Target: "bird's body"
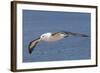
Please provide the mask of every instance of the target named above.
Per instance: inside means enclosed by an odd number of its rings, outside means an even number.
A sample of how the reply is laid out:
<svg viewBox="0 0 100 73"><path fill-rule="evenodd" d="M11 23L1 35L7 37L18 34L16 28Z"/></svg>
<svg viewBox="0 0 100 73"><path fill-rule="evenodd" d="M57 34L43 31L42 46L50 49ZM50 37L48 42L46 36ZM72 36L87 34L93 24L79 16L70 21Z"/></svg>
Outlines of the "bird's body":
<svg viewBox="0 0 100 73"><path fill-rule="evenodd" d="M49 42L53 42L61 40L65 38L65 37L74 36L87 37L89 37L87 35L78 33L66 32L53 32L55 33L48 32L50 33L45 33L40 36L40 38L38 38L30 42L28 49L29 49L29 53L31 54L33 49L34 49L37 44L41 41Z"/></svg>
<svg viewBox="0 0 100 73"><path fill-rule="evenodd" d="M48 42L52 42L57 41L62 39L67 35L59 33L54 34L50 33L44 33L46 34L42 34L41 39L42 40Z"/></svg>

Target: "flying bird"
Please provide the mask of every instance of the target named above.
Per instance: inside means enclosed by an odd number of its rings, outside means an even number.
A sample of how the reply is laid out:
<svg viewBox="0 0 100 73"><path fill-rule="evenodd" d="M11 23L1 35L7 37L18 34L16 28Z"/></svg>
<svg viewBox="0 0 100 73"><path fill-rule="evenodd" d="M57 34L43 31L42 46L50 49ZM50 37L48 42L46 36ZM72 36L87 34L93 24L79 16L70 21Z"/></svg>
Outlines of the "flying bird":
<svg viewBox="0 0 100 73"><path fill-rule="evenodd" d="M33 50L37 45L40 41L51 42L53 42L61 40L67 37L74 36L84 37L88 37L88 35L83 34L79 33L67 32L64 31L60 32L53 32L55 33L50 32L42 34L40 37L30 42L28 46L29 53L31 54Z"/></svg>

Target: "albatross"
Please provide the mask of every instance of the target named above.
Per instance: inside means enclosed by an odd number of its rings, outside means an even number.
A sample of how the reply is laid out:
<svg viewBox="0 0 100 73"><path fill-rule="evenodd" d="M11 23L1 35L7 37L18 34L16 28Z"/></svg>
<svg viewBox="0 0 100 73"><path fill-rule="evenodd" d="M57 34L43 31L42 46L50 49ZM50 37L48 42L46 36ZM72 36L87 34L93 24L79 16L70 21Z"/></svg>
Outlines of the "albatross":
<svg viewBox="0 0 100 73"><path fill-rule="evenodd" d="M79 33L67 32L64 31L60 32L53 32L55 33L50 32L42 34L40 37L30 42L28 46L29 53L31 54L33 50L37 45L40 41L51 42L53 42L61 40L67 37L74 36L84 37L88 37L88 35L83 34Z"/></svg>

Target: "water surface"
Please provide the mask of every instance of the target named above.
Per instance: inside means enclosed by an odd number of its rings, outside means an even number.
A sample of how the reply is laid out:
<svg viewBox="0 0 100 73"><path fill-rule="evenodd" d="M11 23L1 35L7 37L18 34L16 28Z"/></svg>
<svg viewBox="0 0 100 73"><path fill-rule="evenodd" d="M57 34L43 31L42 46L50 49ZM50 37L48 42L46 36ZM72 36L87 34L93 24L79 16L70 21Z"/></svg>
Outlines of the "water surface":
<svg viewBox="0 0 100 73"><path fill-rule="evenodd" d="M90 41L90 37L71 37L65 38L62 40L55 42L49 43L51 42L45 42L41 41L35 48L31 55L29 54L28 49L29 42L37 38L42 34L48 32L65 31L75 32L80 33L86 34L90 36L90 24L91 15L88 13L71 12L64 12L48 11L43 11L27 10L23 10L23 62L34 62L51 61L55 61L72 60L77 60L90 59L91 57L91 52Z"/></svg>

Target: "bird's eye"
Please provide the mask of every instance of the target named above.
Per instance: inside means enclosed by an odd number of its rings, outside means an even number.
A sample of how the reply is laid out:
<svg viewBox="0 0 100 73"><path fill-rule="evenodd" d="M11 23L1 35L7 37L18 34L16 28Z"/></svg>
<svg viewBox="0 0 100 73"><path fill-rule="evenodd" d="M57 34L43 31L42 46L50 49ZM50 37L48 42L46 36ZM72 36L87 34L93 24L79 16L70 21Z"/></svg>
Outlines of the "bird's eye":
<svg viewBox="0 0 100 73"><path fill-rule="evenodd" d="M42 37L44 37L43 35Z"/></svg>

